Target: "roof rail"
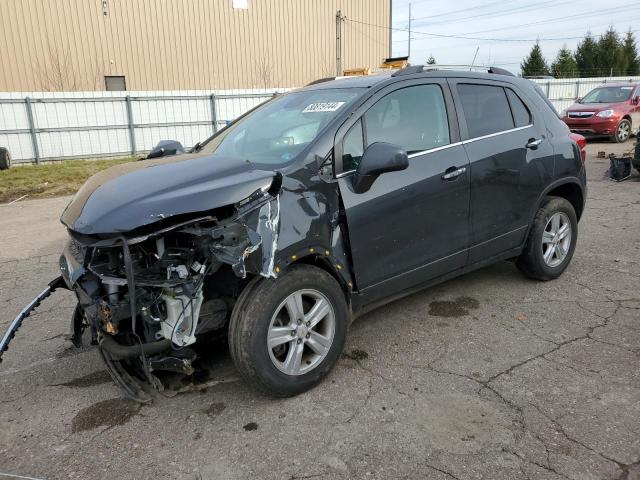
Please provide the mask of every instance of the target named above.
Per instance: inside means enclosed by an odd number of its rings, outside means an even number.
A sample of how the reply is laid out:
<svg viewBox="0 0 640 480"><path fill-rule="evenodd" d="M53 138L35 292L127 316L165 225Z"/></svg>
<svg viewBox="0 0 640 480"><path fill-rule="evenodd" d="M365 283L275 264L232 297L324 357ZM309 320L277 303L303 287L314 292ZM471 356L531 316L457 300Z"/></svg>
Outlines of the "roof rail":
<svg viewBox="0 0 640 480"><path fill-rule="evenodd" d="M492 74L497 74L511 76L515 76L514 74L505 69L493 66L471 65L440 65L434 64L436 65L423 65L424 70L459 70L468 69L469 71L476 70L485 71Z"/></svg>
<svg viewBox="0 0 640 480"><path fill-rule="evenodd" d="M485 71L492 74L506 75L515 77L516 76L507 70L497 67L492 66L470 65L440 65L435 64L431 65L415 65L406 67L399 70L392 74L392 77L420 73L426 71L449 70L467 70Z"/></svg>

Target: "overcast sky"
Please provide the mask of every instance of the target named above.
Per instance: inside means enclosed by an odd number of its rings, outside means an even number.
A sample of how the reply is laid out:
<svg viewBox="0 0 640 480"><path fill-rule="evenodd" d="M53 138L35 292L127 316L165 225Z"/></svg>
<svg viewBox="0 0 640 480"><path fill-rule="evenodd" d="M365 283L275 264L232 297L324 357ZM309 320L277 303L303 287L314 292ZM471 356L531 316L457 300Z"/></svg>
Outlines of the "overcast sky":
<svg viewBox="0 0 640 480"><path fill-rule="evenodd" d="M500 66L518 74L520 70L520 63L530 50L536 38L540 38L540 45L547 60L550 64L564 43L573 50L581 38L589 30L597 37L611 25L619 32L625 32L630 28L635 31L636 37L640 39L640 0L621 0L613 2L604 2L600 0L520 0L516 1L476 0L443 1L439 0L411 0L412 30L410 63L423 64L431 53L440 64L470 64L478 47L479 51L475 64ZM408 28L409 0L393 0L393 28L404 29ZM393 56L407 55L408 32L394 29L392 39ZM448 35L474 37L473 39L443 38L434 35Z"/></svg>

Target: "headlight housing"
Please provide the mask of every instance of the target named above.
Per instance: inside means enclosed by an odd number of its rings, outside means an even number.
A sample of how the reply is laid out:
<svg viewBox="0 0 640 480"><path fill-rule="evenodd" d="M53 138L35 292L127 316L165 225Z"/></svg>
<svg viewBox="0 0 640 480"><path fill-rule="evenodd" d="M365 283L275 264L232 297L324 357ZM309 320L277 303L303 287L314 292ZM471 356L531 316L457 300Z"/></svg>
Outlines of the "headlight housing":
<svg viewBox="0 0 640 480"><path fill-rule="evenodd" d="M609 118L613 116L614 115L614 111L611 109L607 109L609 110L604 110L597 113L596 116L602 118Z"/></svg>

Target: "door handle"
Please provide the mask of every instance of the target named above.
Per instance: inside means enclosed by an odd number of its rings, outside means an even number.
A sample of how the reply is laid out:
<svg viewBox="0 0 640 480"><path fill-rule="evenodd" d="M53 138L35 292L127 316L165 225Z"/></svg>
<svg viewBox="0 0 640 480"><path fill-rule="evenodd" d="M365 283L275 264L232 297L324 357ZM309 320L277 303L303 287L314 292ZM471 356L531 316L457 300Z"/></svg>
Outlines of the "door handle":
<svg viewBox="0 0 640 480"><path fill-rule="evenodd" d="M534 138L530 139L526 145L526 148L534 150L538 148L538 147L542 142L543 141L542 138L538 139L532 139Z"/></svg>
<svg viewBox="0 0 640 480"><path fill-rule="evenodd" d="M445 171L441 178L444 180L453 180L466 172L466 167L462 167L458 168L455 167L451 167Z"/></svg>

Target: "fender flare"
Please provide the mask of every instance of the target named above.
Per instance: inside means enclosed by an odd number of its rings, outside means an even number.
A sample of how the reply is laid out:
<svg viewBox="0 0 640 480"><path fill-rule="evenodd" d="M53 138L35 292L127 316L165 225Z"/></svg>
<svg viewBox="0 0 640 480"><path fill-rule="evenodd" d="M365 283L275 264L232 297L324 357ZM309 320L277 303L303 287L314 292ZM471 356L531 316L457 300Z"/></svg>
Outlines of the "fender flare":
<svg viewBox="0 0 640 480"><path fill-rule="evenodd" d="M351 277L349 265L346 258L340 250L334 249L325 245L316 244L312 246L297 249L292 253L277 260L275 272L279 273L285 270L291 265L301 263L307 263L311 260L314 263L320 263L322 268L336 278L346 292L350 292L353 288L353 280Z"/></svg>
<svg viewBox="0 0 640 480"><path fill-rule="evenodd" d="M563 185L571 184L577 186L580 190L583 202L583 208L586 201L585 190L579 178L574 176L569 177L564 177L552 182L545 187L539 196L529 216L530 220L527 229L524 242L526 242L536 214L545 199L551 191Z"/></svg>

